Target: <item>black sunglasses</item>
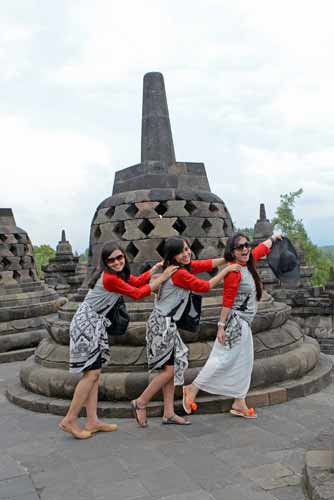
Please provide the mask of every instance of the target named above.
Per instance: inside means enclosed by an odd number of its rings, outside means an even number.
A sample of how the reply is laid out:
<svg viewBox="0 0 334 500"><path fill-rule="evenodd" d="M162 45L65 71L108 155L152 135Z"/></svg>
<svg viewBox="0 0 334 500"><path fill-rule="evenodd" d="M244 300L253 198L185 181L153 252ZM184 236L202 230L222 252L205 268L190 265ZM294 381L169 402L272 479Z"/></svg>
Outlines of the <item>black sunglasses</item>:
<svg viewBox="0 0 334 500"><path fill-rule="evenodd" d="M239 244L233 248L235 249L233 250L238 250L242 251L245 247L245 249L249 249L250 247L250 246L249 242L244 242L246 243Z"/></svg>
<svg viewBox="0 0 334 500"><path fill-rule="evenodd" d="M123 259L125 258L123 254L119 254L119 255L115 257L111 257L107 258L106 262L109 264L111 264L117 261L119 262Z"/></svg>

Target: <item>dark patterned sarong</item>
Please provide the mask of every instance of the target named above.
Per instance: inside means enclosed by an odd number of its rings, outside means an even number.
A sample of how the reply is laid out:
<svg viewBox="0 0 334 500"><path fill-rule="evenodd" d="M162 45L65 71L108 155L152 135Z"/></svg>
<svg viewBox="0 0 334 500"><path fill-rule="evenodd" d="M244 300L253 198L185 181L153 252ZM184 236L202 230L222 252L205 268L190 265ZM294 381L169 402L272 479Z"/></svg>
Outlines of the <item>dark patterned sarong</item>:
<svg viewBox="0 0 334 500"><path fill-rule="evenodd" d="M188 349L182 340L176 326L175 322L169 317L163 316L156 311L152 311L148 321L146 335L147 351L148 367L150 371L162 368L169 360L172 355L174 355L174 385L184 385L184 374L188 366Z"/></svg>

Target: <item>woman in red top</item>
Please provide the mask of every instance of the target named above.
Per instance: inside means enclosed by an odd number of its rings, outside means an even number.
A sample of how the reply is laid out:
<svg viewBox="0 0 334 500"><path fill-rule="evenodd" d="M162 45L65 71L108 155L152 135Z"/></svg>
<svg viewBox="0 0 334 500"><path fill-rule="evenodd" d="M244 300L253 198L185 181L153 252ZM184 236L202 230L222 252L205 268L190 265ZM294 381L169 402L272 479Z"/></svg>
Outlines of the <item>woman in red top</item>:
<svg viewBox="0 0 334 500"><path fill-rule="evenodd" d="M185 425L190 423L174 413L174 393L175 385L184 385L184 373L188 365L188 349L182 340L177 328L177 322L181 317L187 305L191 291L199 293L205 293L222 281L225 275L231 271L238 271L241 267L236 264L228 266L208 281L197 278L195 274L212 271L212 269L224 263L223 258L196 261L191 259L191 250L187 241L180 237L167 239L164 250L164 266L176 264L180 268L160 288L158 299L148 320L146 337L148 365L149 370L164 369L161 373L155 377L144 391L132 404L134 415L139 425L143 427L147 427L146 414L146 405L158 391L162 390L164 402L163 424L174 424Z"/></svg>
<svg viewBox="0 0 334 500"><path fill-rule="evenodd" d="M250 384L254 358L251 325L257 311L257 301L261 300L262 290L262 285L254 263L269 253L273 242L277 238L281 238L281 234L276 234L271 238L261 243L252 251L247 237L241 233L236 233L227 240L224 256L227 262L237 262L241 267L239 273L231 273L224 279L223 296L223 305L218 326L217 337L207 362L191 385L185 386L183 390L184 394L183 403L186 413L191 413L192 406L199 390L214 394L219 394L235 399L230 412L234 415L249 418L256 418L255 410L247 408L246 397Z"/></svg>
<svg viewBox="0 0 334 500"><path fill-rule="evenodd" d="M130 268L125 255L119 246L110 241L103 246L100 259L99 271L94 274L89 284L90 289L84 301L78 309L72 320L70 328L70 372L75 373L82 373L83 375L76 387L68 412L59 425L61 429L72 434L76 439L87 439L95 432L102 431L109 432L117 429L117 425L100 422L97 417L98 386L102 365L110 359L110 351L106 326L110 323L105 316L123 295L130 297L137 300L149 295L156 290L176 269L175 265L168 267L152 284L148 284L153 273L162 266L162 263L157 264L150 270L137 277L130 274ZM87 419L86 428L82 430L78 421L78 416L83 405L86 407Z"/></svg>

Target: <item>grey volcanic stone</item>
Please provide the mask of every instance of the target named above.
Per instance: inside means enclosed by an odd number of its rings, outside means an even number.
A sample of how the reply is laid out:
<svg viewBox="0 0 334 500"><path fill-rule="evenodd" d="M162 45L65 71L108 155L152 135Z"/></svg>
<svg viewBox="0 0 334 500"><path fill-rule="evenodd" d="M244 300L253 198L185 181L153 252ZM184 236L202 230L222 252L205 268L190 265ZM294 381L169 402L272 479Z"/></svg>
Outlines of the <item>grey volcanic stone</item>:
<svg viewBox="0 0 334 500"><path fill-rule="evenodd" d="M32 244L26 232L16 226L14 216L11 209L0 209L0 354L0 363L20 359L24 359L31 354L31 348L36 346L47 334L45 327L45 321L48 317L56 312L65 299L59 297L54 291L38 280L33 254Z"/></svg>

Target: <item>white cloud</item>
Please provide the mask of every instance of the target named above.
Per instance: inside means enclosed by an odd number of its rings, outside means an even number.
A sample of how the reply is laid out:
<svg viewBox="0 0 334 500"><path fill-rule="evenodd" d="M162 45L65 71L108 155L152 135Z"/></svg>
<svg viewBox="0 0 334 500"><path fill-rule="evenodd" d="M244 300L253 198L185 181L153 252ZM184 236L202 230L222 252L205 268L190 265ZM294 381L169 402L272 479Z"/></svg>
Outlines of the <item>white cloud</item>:
<svg viewBox="0 0 334 500"><path fill-rule="evenodd" d="M98 203L110 193L114 172L111 166L111 154L107 145L84 135L69 130L55 131L32 129L27 121L11 116L0 116L0 135L3 139L0 153L1 171L1 205L13 208L17 224L27 231L35 244L46 242L55 244L60 236L60 231L64 226L68 236L76 248L82 248L87 243L90 220Z"/></svg>

